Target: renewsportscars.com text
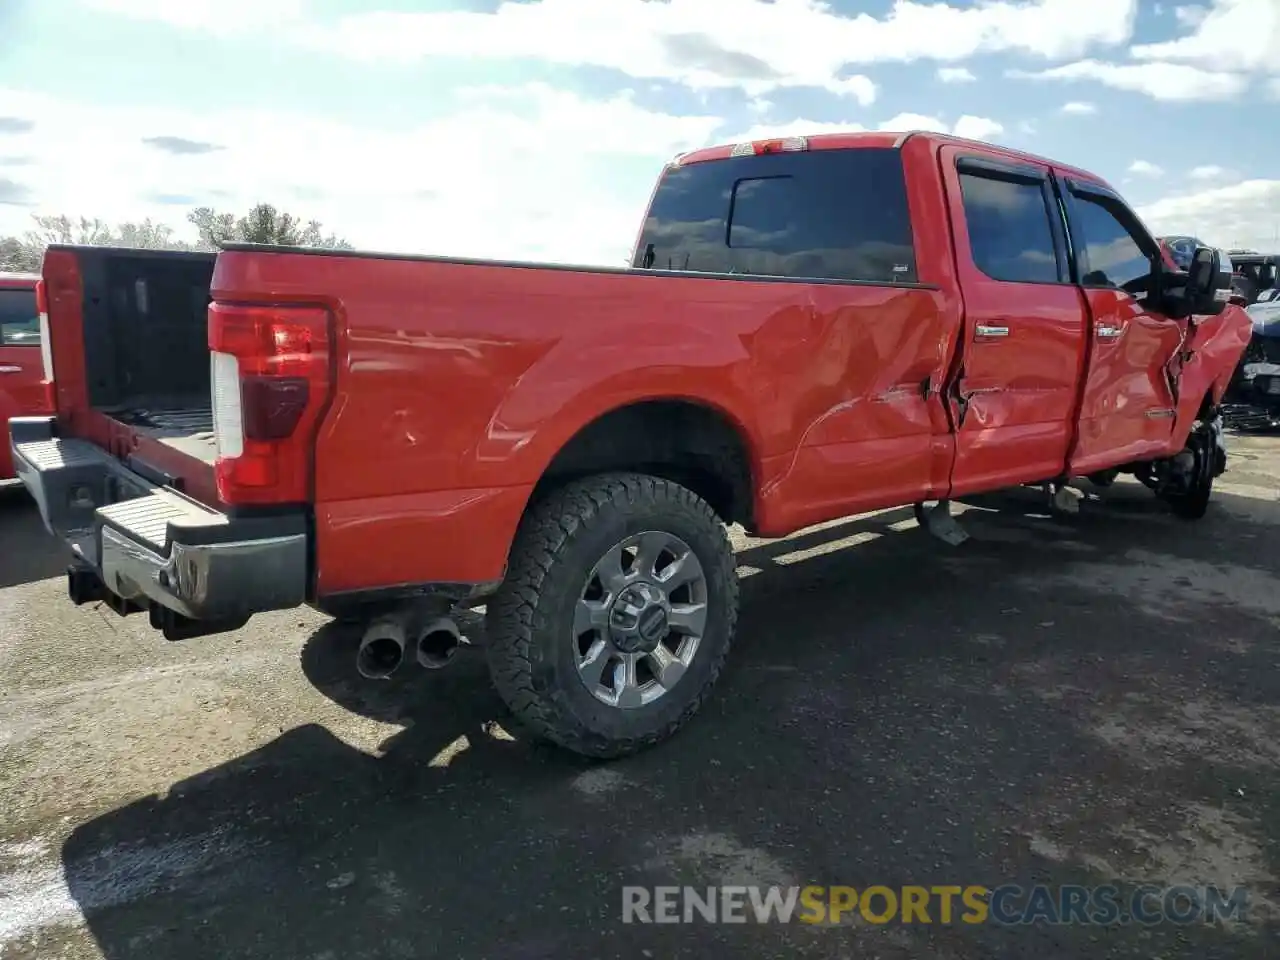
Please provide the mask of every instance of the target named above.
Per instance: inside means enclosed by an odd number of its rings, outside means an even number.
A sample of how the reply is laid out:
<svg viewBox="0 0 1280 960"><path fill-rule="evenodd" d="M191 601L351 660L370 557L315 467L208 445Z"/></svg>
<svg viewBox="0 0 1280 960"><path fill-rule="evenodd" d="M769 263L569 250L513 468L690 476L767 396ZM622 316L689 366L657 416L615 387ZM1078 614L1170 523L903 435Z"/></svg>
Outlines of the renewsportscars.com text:
<svg viewBox="0 0 1280 960"><path fill-rule="evenodd" d="M1079 924L1092 925L1226 922L1244 920L1249 897L1241 886L1227 891L1214 887L1141 885L1123 889L1117 886L1022 886L1010 884L989 888L981 885L885 886L821 886L623 887L622 914L623 923L782 923L833 924L856 917L869 923L940 924Z"/></svg>

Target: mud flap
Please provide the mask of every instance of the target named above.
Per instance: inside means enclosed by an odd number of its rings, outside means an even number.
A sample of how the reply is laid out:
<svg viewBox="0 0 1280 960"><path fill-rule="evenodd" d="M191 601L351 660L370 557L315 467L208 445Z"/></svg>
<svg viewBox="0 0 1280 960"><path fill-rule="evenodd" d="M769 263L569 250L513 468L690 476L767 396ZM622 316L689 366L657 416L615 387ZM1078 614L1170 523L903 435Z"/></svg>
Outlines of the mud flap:
<svg viewBox="0 0 1280 960"><path fill-rule="evenodd" d="M923 504L916 504L916 518L931 536L950 546L958 546L970 539L970 535L965 531L951 514L949 500L938 501L933 508L926 509Z"/></svg>
<svg viewBox="0 0 1280 960"><path fill-rule="evenodd" d="M1080 511L1080 502L1083 498L1082 492L1066 483L1053 482L1046 487L1051 511L1059 514L1071 516L1078 515Z"/></svg>

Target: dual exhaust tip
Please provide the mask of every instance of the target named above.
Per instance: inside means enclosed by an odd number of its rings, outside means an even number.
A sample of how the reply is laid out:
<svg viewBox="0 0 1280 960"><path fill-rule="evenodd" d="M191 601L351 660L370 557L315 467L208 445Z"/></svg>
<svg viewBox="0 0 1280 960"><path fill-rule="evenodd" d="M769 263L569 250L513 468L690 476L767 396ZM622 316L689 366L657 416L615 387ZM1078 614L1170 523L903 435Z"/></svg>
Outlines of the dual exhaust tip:
<svg viewBox="0 0 1280 960"><path fill-rule="evenodd" d="M462 639L459 629L451 618L443 617L434 619L427 623L412 637L403 620L394 616L375 621L367 628L357 653L357 671L366 679L387 679L402 666L411 647L419 665L427 669L438 670L449 666L458 652Z"/></svg>

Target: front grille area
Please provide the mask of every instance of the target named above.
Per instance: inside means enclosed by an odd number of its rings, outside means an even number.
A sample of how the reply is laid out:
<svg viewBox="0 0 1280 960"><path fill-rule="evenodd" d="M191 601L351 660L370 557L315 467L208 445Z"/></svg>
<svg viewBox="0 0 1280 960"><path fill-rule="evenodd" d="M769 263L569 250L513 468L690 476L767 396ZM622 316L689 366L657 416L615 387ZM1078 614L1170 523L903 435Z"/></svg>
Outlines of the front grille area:
<svg viewBox="0 0 1280 960"><path fill-rule="evenodd" d="M1246 351L1245 363L1262 362L1280 364L1280 337L1263 337L1255 334L1251 339Z"/></svg>

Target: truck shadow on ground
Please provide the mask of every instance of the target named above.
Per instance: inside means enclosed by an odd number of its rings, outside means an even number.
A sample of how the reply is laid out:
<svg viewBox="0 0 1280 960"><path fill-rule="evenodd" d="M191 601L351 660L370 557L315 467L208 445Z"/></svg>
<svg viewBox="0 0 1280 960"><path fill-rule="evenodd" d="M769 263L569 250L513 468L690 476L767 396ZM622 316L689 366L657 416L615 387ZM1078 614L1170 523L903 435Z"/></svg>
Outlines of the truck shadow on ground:
<svg viewBox="0 0 1280 960"><path fill-rule="evenodd" d="M1049 520L1029 492L981 498L965 520L975 539L956 551L936 544L897 511L742 551L744 606L738 643L714 699L675 740L628 761L597 765L518 738L475 650L450 670L373 684L353 676L354 635L330 624L306 642L301 667L323 693L359 714L404 726L371 756L314 724L295 728L259 750L77 828L62 849L66 883L106 958L354 958L777 957L985 958L1262 957L1280 929L1264 913L1229 930L1201 925L1097 927L887 923L623 925L623 884L946 884L1164 882L1248 884L1253 902L1279 901L1280 844L1257 825L1280 822L1280 756L1241 732L1241 715L1264 725L1280 695L1271 597L1214 601L1214 569L1241 570L1280 597L1280 554L1243 546L1280 522L1275 505L1222 494L1205 522L1180 524L1142 492L1122 492L1069 521ZM1161 705L1193 699L1234 711L1234 751L1203 731L1213 750L1160 741L1159 762L1144 762L1142 732L1158 729ZM1225 840L1202 832L1194 812L1234 805L1236 789L1249 799ZM1177 861L1166 850L1179 836L1215 849ZM1141 566L1132 550L1149 559L1132 582L1116 584L1117 572Z"/></svg>
<svg viewBox="0 0 1280 960"><path fill-rule="evenodd" d="M44 526L36 506L22 486L0 485L0 590L65 574L71 555L62 541L50 535Z"/></svg>

